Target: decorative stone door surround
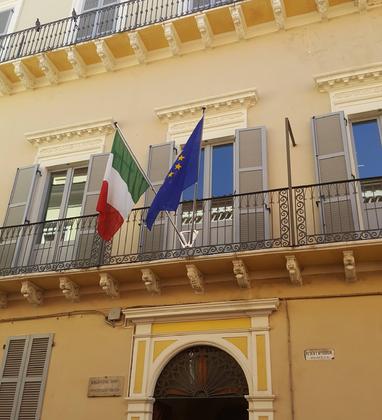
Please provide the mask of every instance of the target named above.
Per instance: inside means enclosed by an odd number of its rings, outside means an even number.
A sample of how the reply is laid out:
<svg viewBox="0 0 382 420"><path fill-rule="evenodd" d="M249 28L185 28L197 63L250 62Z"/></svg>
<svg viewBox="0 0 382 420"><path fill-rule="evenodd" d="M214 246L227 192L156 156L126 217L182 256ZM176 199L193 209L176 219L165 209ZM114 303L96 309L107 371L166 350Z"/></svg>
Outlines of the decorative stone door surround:
<svg viewBox="0 0 382 420"><path fill-rule="evenodd" d="M124 315L127 324L132 324L134 328L131 378L127 398L127 420L152 420L153 407L155 400L153 396L157 380L165 365L179 352L189 347L197 345L208 345L217 347L227 352L240 364L248 383L249 395L245 396L248 402L249 420L273 420L273 401L275 397L272 392L269 329L269 315L278 308L279 303L278 299L263 299L258 300L166 306L150 308L126 309Z"/></svg>

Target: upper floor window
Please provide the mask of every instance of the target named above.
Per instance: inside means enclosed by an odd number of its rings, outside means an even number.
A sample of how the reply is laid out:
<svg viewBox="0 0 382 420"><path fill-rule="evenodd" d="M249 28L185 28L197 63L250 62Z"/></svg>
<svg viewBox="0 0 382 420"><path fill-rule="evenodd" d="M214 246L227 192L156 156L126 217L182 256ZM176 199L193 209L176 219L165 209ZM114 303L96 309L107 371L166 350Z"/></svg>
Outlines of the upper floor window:
<svg viewBox="0 0 382 420"><path fill-rule="evenodd" d="M207 146L203 147L201 151L197 191L197 198L200 199L209 197L214 198L232 195L233 193L234 178L233 169L233 143L228 143L226 144L222 144ZM193 200L194 194L194 186L192 186L183 192L183 201Z"/></svg>
<svg viewBox="0 0 382 420"><path fill-rule="evenodd" d="M87 177L87 167L83 167L79 168L71 168L64 170L50 173L50 177L48 193L46 204L45 215L44 220L48 221L62 218L79 217L81 214L83 199Z"/></svg>
<svg viewBox="0 0 382 420"><path fill-rule="evenodd" d="M13 8L9 9L8 9L0 11L0 36L7 34L7 33L12 16L13 16L14 10Z"/></svg>
<svg viewBox="0 0 382 420"><path fill-rule="evenodd" d="M352 127L357 166L358 170L358 176L361 178L366 178L380 176L382 175L382 135L381 118L375 118L364 121L353 122Z"/></svg>
<svg viewBox="0 0 382 420"><path fill-rule="evenodd" d="M120 0L84 0L82 11L82 13L89 12L80 17L79 26L77 34L77 41L83 41L112 33L115 28L117 19L117 7L108 7L117 4Z"/></svg>

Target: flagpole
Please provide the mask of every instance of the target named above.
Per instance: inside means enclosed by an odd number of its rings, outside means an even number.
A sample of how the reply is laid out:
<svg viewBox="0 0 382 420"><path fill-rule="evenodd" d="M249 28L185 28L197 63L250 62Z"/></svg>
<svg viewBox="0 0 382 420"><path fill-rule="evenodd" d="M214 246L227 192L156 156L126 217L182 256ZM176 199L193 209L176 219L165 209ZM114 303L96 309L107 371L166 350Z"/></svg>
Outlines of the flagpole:
<svg viewBox="0 0 382 420"><path fill-rule="evenodd" d="M157 192L152 184L150 179L147 177L146 173L143 169L140 164L137 160L125 137L124 136L122 131L120 127L119 126L118 122L114 122L115 127L119 133L125 145L129 151L134 161L143 175L145 179L148 183L151 189L154 193L156 196ZM177 235L183 247L186 247L187 245L184 240L182 236L171 217L168 211L166 210L165 212Z"/></svg>
<svg viewBox="0 0 382 420"><path fill-rule="evenodd" d="M198 189L198 182L200 167L200 156L202 141L203 132L204 124L204 118L203 120L201 138L198 157L197 167L197 178L194 189L193 205L192 212L192 216L191 232L191 236L189 239L189 246L192 246L194 241L194 231L196 220L196 205ZM202 107L202 117L204 117L206 109L206 107Z"/></svg>

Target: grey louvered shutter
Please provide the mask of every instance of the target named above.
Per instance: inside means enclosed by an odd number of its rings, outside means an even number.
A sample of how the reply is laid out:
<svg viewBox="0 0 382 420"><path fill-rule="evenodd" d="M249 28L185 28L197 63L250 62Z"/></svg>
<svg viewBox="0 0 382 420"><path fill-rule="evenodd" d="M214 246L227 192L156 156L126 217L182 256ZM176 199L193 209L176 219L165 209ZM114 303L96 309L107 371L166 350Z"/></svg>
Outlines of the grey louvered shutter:
<svg viewBox="0 0 382 420"><path fill-rule="evenodd" d="M162 144L150 146L149 151L148 168L147 175L156 191L158 191L170 167L174 160L176 154L175 143L173 142L167 142ZM168 227L167 215L159 214L150 232L144 225L141 234L141 250L144 252L156 251L166 249L173 240L174 236L173 232ZM153 191L149 188L145 194L145 206L148 207L150 206L154 197ZM145 214L142 216L145 218Z"/></svg>
<svg viewBox="0 0 382 420"><path fill-rule="evenodd" d="M314 147L316 168L316 174L318 183L328 183L330 184L318 186L318 194L317 201L320 206L320 212L323 234L350 232L357 229L358 223L356 215L356 198L357 192L355 183L337 183L338 181L351 180L352 176L349 155L348 140L345 122L345 117L343 112L336 112L320 116L316 116L312 118L313 142Z"/></svg>
<svg viewBox="0 0 382 420"><path fill-rule="evenodd" d="M11 193L9 202L3 226L5 227L9 226L22 225L29 222L29 214L34 191L37 181L37 177L40 173L38 170L38 164L26 167L17 169L16 175ZM17 257L21 248L25 232L23 226L12 228L3 228L0 232L0 269L8 269L17 265ZM5 271L3 275L10 274Z"/></svg>
<svg viewBox="0 0 382 420"><path fill-rule="evenodd" d="M25 337L19 337L9 338L6 344L1 368L0 381L0 419L5 420L10 420L16 418L17 398L19 392L23 369L27 352L28 341L28 337L24 336Z"/></svg>
<svg viewBox="0 0 382 420"><path fill-rule="evenodd" d="M241 194L235 201L234 209L235 231L235 237L236 241L245 242L252 242L261 241L269 237L269 213L267 204L268 200L267 194L263 192L268 189L267 166L267 158L266 127L254 127L256 128L241 129L236 131L235 146L235 194Z"/></svg>
<svg viewBox="0 0 382 420"><path fill-rule="evenodd" d="M39 420L41 411L44 392L53 339L52 333L46 335L34 335L29 337L29 342L27 356L25 362L25 366L18 399L17 420Z"/></svg>
<svg viewBox="0 0 382 420"><path fill-rule="evenodd" d="M82 209L82 215L91 215L96 213L96 209L98 198L102 183L105 172L107 162L110 155L109 153L104 153L100 154L91 155L89 162L87 180L85 188Z"/></svg>
<svg viewBox="0 0 382 420"><path fill-rule="evenodd" d="M101 187L105 172L107 162L110 155L109 153L91 155L89 162L87 181L85 187L82 209L82 217L79 222L78 227L78 231L76 239L76 249L75 253L77 260L81 261L83 265L90 265L95 263L98 261L91 261L90 257L98 258L99 254L102 250L102 246L101 242L96 234L97 218L91 216L97 213L96 208Z"/></svg>
<svg viewBox="0 0 382 420"><path fill-rule="evenodd" d="M5 354L3 360L0 377L0 419L5 420L38 420L40 417L41 408L53 338L52 334L14 337L9 338L5 347Z"/></svg>
<svg viewBox="0 0 382 420"><path fill-rule="evenodd" d="M10 9L0 12L0 36L6 34L8 29L9 23L13 14L14 10L15 9Z"/></svg>
<svg viewBox="0 0 382 420"><path fill-rule="evenodd" d="M15 179L10 198L4 222L4 226L8 226L24 224L28 219L31 201L37 178L39 164L26 167L16 169L17 170Z"/></svg>

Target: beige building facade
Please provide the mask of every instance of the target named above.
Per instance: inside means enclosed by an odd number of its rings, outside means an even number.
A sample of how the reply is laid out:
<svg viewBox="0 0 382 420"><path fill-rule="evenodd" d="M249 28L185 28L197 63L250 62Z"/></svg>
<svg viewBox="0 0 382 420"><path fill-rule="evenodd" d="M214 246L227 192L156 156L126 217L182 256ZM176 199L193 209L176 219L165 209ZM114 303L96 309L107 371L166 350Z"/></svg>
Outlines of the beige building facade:
<svg viewBox="0 0 382 420"><path fill-rule="evenodd" d="M1 124L0 233L0 342L3 346L0 376L0 418L10 420L117 419L136 420L215 419L258 420L381 419L382 325L381 305L382 229L382 2L378 0L247 0L243 1L171 0L61 0L54 5L40 0L0 0L0 120ZM97 234L96 202L117 123L155 188L158 188L206 107L196 209L191 208L192 191L187 190L172 222L187 236L195 219L196 240L192 247L183 248L165 214L159 216L151 233L143 226L153 193L146 193L114 238L104 243Z"/></svg>

